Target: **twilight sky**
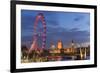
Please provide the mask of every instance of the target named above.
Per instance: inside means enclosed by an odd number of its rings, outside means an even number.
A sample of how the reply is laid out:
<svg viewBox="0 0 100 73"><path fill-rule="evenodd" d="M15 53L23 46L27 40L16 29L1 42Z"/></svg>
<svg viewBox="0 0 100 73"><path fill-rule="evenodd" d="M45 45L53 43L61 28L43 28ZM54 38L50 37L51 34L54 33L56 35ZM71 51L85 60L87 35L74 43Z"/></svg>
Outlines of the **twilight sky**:
<svg viewBox="0 0 100 73"><path fill-rule="evenodd" d="M75 43L82 43L89 42L90 40L90 15L89 13L69 12L60 12L46 11L42 11L26 10L21 10L21 41L22 45L26 45L29 48L31 46L33 39L34 41L33 37L34 31L33 27L34 27L35 18L38 14L39 13L43 13L43 14L45 18L47 30L47 32L46 37L47 35L46 42L46 48L49 48L50 46L50 42L53 42L55 45L56 47L57 43L57 42L59 39L62 40L64 47L68 47L68 45L73 39ZM37 33L41 35L42 31L43 31L43 27L41 21L39 21L38 24L37 29ZM38 40L39 44L38 42L39 46L41 46L41 37L39 37Z"/></svg>

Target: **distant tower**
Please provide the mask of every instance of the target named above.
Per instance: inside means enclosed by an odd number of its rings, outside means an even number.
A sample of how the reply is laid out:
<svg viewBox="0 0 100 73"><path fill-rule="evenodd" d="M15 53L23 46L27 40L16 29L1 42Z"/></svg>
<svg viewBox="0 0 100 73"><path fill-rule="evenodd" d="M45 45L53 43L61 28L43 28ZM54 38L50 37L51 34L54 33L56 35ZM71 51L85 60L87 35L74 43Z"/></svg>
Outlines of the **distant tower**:
<svg viewBox="0 0 100 73"><path fill-rule="evenodd" d="M73 39L71 43L71 48L74 48L74 44Z"/></svg>
<svg viewBox="0 0 100 73"><path fill-rule="evenodd" d="M55 49L56 48L53 42L51 42L50 47L51 49Z"/></svg>
<svg viewBox="0 0 100 73"><path fill-rule="evenodd" d="M57 45L57 46L58 49L62 49L63 48L63 44L61 40L58 40Z"/></svg>
<svg viewBox="0 0 100 73"><path fill-rule="evenodd" d="M75 52L75 44L73 40L72 39L71 46L71 52Z"/></svg>

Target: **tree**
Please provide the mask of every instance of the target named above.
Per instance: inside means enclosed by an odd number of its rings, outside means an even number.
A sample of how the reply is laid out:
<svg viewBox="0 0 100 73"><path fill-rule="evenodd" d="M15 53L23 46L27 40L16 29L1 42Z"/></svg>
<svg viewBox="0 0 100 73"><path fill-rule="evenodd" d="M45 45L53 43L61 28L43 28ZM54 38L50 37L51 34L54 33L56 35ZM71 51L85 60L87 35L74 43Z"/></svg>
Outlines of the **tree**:
<svg viewBox="0 0 100 73"><path fill-rule="evenodd" d="M27 55L28 49L24 44L21 48L22 58L25 59L23 58L27 57L28 53Z"/></svg>

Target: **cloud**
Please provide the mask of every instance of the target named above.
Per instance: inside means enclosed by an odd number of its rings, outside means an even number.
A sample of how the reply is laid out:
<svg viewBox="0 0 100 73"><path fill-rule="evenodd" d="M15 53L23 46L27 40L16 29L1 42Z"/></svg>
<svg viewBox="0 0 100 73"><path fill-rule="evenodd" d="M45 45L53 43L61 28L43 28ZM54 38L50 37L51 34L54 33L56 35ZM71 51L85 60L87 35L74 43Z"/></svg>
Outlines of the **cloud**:
<svg viewBox="0 0 100 73"><path fill-rule="evenodd" d="M74 19L74 21L78 21L77 22L84 19L84 16L80 15L77 15Z"/></svg>
<svg viewBox="0 0 100 73"><path fill-rule="evenodd" d="M46 23L48 27L58 27L59 25L59 23L57 21L53 20L46 20Z"/></svg>
<svg viewBox="0 0 100 73"><path fill-rule="evenodd" d="M80 29L78 28L74 28L70 29L70 31L78 31Z"/></svg>

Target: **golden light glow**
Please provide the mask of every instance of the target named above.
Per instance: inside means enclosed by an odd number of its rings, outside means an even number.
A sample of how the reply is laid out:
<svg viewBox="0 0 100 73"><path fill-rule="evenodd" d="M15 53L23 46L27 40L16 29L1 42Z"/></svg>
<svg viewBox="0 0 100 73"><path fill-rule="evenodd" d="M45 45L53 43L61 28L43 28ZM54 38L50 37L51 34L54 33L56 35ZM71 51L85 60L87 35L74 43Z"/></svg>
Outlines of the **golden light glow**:
<svg viewBox="0 0 100 73"><path fill-rule="evenodd" d="M59 40L57 44L57 48L59 49L63 48L63 45L61 40Z"/></svg>

